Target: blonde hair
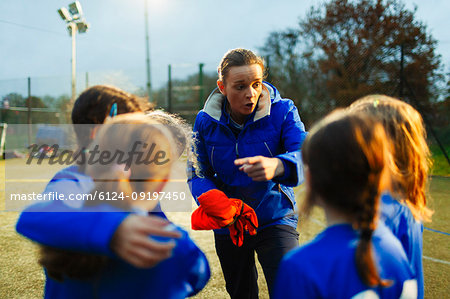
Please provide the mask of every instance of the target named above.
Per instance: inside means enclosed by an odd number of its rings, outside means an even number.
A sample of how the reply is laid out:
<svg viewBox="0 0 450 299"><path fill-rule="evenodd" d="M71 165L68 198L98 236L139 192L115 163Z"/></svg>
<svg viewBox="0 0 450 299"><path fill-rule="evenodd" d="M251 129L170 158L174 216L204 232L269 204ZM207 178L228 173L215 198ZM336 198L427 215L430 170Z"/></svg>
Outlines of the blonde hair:
<svg viewBox="0 0 450 299"><path fill-rule="evenodd" d="M86 173L94 179L96 191L104 191L128 194L135 192L153 192L163 184L169 177L173 163L178 157L177 149L170 131L162 124L150 116L139 113L132 113L119 115L106 121L99 129L93 141L90 146L90 150L96 150L101 153L110 152L113 156L117 155L117 159L112 159L107 163L87 163ZM130 201L116 201L122 208L126 208ZM124 153L125 157L120 158L120 153ZM134 151L135 155L129 156Z"/></svg>
<svg viewBox="0 0 450 299"><path fill-rule="evenodd" d="M146 113L146 115L152 119L164 125L170 132L174 138L174 142L176 146L176 154L180 157L186 150L191 148L192 144L192 129L190 125L182 118L178 115L169 113L161 110L154 110Z"/></svg>
<svg viewBox="0 0 450 299"><path fill-rule="evenodd" d="M419 112L407 103L397 99L383 95L369 95L358 100L349 107L350 111L355 112L362 112L375 117L383 124L390 143L390 147L395 167L391 168L393 175L393 191L398 200L404 202L410 209L416 220L423 221L430 221L433 211L426 206L426 192L428 177L428 173L432 163L430 157L430 151L426 141L426 131L424 127L423 120Z"/></svg>

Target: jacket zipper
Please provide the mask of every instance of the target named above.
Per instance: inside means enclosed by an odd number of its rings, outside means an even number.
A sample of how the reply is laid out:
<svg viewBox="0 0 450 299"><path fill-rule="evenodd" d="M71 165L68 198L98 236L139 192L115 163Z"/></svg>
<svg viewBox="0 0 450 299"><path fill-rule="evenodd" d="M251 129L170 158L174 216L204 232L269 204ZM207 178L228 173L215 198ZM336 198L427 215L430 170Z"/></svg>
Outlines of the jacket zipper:
<svg viewBox="0 0 450 299"><path fill-rule="evenodd" d="M213 145L211 152L211 158L210 156L211 160L211 165L214 171L215 172L216 172L215 169L213 160L213 156L215 147Z"/></svg>
<svg viewBox="0 0 450 299"><path fill-rule="evenodd" d="M291 198L287 195L283 189L282 189L280 184L278 184L278 186L279 192L283 193L287 198L291 204L292 205L292 209L295 210L294 204Z"/></svg>
<svg viewBox="0 0 450 299"><path fill-rule="evenodd" d="M271 151L266 142L264 142L265 145L269 152L272 158L273 157L274 157Z"/></svg>

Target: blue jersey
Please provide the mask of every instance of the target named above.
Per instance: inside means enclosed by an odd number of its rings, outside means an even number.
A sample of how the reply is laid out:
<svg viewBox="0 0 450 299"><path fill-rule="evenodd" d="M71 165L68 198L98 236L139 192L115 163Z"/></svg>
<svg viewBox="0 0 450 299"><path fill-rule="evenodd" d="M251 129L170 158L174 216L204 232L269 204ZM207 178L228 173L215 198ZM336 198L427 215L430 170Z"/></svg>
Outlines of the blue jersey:
<svg viewBox="0 0 450 299"><path fill-rule="evenodd" d="M23 235L32 240L41 244L62 249L74 250L112 256L114 255L111 250L109 244L116 229L128 214L111 206L103 206L99 211L99 207L83 208L83 212L79 212L83 205L83 201L50 201L48 202L40 202L29 206L22 212L16 225L16 230ZM46 187L43 193L52 192L57 192L64 195L67 199L71 194L89 194L94 187L94 183L91 177L79 171L78 166L71 166L58 171ZM101 227L95 224L100 222L103 223ZM107 208L110 213L105 213ZM49 228L51 228L51 234L49 234Z"/></svg>
<svg viewBox="0 0 450 299"><path fill-rule="evenodd" d="M151 268L143 269L137 268L117 258L110 259L107 265L95 278L84 280L66 279L62 282L58 282L47 276L44 294L44 298L50 299L55 298L75 299L83 298L183 298L194 295L205 286L210 276L210 270L206 257L190 239L185 231L177 227L176 229L182 234L182 238L174 240L176 244L171 257ZM166 241L165 238L157 237L158 241Z"/></svg>
<svg viewBox="0 0 450 299"><path fill-rule="evenodd" d="M405 205L396 200L390 194L383 194L381 199L380 220L384 222L387 227L391 230L394 235L401 243L412 268L415 272L418 284L418 298L421 299L424 297L424 282L422 258L423 250L423 242L422 238L423 234L423 224L415 219L410 209Z"/></svg>
<svg viewBox="0 0 450 299"><path fill-rule="evenodd" d="M22 212L15 229L23 235L41 244L62 249L110 256L111 259L107 266L96 279L83 281L71 279L65 279L63 283L58 282L47 276L45 288L45 298L183 298L194 295L205 286L210 276L209 266L205 256L189 237L187 233L180 228L175 227L183 236L179 239L174 240L176 245L170 258L149 269L139 269L119 259L111 250L109 246L113 235L120 224L130 213L106 204L89 207L84 207L74 202L49 201L32 205ZM79 171L77 167L71 166L58 172L47 186L44 192L55 192L62 193L67 196L71 194L88 194L94 186L92 179ZM152 215L166 218L157 205ZM168 241L160 237L150 236L159 241Z"/></svg>
<svg viewBox="0 0 450 299"><path fill-rule="evenodd" d="M285 256L280 266L275 287L274 298L331 298L335 299L344 298L351 298L358 295L360 299L370 295L376 295L369 298L417 298L417 283L400 243L383 225L379 226L372 237L375 261L380 277L392 281L392 285L385 288L371 288L364 284L357 272L355 257L355 253L359 238L358 232L354 230L350 224L340 224L329 227L322 232L312 242L292 251Z"/></svg>

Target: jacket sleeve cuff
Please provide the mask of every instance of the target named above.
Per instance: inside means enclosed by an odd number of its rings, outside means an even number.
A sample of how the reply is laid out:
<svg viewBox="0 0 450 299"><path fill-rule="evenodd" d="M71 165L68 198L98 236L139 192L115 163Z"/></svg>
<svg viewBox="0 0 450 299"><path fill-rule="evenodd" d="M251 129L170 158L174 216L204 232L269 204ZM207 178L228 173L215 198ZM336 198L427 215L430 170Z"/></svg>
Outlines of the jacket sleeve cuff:
<svg viewBox="0 0 450 299"><path fill-rule="evenodd" d="M291 163L287 163L285 160L278 157L276 157L280 159L283 164L284 168L284 172L283 175L275 177L274 179L277 183L281 183L289 179L294 172L295 174L295 164L294 167Z"/></svg>
<svg viewBox="0 0 450 299"><path fill-rule="evenodd" d="M295 187L303 182L303 170L302 163L300 158L300 152L293 153L288 153L276 156L276 158L279 158L282 162L285 170L283 175L278 177L273 178L273 181L290 187Z"/></svg>

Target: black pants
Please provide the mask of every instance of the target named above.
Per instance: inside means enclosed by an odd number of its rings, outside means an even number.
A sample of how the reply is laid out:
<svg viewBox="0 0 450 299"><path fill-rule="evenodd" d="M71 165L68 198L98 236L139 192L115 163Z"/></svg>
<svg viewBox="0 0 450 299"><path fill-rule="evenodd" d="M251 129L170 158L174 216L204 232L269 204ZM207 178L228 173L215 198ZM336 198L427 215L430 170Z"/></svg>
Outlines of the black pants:
<svg viewBox="0 0 450 299"><path fill-rule="evenodd" d="M239 247L233 244L229 235L215 234L215 245L217 254L219 258L226 283L226 288L232 299L251 298L258 298L258 289L257 280L258 276L254 257L256 252L264 273L270 296L272 297L272 293L279 264L283 256L292 249L298 246L298 242L299 234L295 229L287 225L274 225L257 232L256 236L245 235L243 246Z"/></svg>

